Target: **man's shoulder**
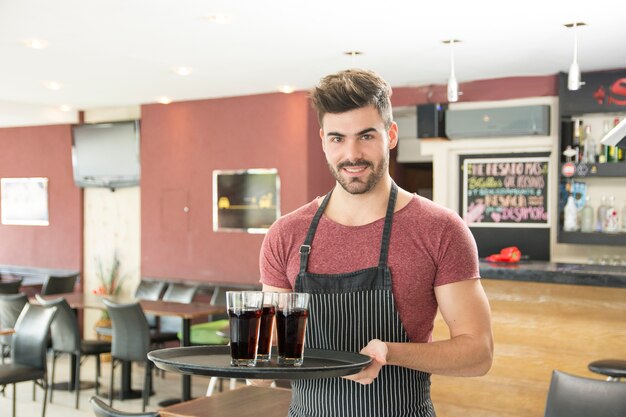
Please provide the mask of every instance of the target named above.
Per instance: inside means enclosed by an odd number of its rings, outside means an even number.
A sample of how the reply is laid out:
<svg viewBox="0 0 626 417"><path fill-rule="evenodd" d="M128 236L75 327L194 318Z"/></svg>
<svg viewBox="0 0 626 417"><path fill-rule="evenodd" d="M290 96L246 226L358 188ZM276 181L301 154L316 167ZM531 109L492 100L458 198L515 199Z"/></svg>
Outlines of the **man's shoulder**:
<svg viewBox="0 0 626 417"><path fill-rule="evenodd" d="M280 217L271 228L280 228L280 230L293 230L293 228L302 224L309 225L316 211L317 205L316 199L302 206L295 210Z"/></svg>
<svg viewBox="0 0 626 417"><path fill-rule="evenodd" d="M415 194L410 202L406 207L408 213L411 217L416 216L424 220L428 219L434 221L440 221L458 217L458 214L454 211L419 195Z"/></svg>

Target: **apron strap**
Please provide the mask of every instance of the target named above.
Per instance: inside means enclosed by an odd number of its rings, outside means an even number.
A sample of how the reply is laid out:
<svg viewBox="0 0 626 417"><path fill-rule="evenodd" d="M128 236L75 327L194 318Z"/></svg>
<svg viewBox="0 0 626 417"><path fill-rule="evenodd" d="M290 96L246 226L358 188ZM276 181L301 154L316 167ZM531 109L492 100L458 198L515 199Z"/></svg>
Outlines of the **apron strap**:
<svg viewBox="0 0 626 417"><path fill-rule="evenodd" d="M379 262L379 268L385 268L387 265L388 251L394 212L397 198L398 191L398 187L392 179L392 185L390 194L386 213L381 246Z"/></svg>
<svg viewBox="0 0 626 417"><path fill-rule="evenodd" d="M307 233L304 243L300 247L299 251L300 255L300 274L305 273L308 265L308 260L309 254L311 250L311 246L319 221L327 205L333 190L327 193L327 194L321 204L314 216Z"/></svg>

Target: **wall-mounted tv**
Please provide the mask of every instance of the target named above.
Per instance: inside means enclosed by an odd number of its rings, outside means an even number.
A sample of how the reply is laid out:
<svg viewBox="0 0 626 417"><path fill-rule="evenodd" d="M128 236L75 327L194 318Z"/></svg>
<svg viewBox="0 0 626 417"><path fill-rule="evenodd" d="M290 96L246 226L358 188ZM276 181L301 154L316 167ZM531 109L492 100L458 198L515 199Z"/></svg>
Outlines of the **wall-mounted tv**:
<svg viewBox="0 0 626 417"><path fill-rule="evenodd" d="M280 217L280 180L277 169L249 169L245 170L213 170L213 231L238 231L252 233L265 233L276 219Z"/></svg>
<svg viewBox="0 0 626 417"><path fill-rule="evenodd" d="M113 189L138 185L140 181L140 125L138 120L132 121L76 125L73 129L72 160L75 184L80 187L104 187Z"/></svg>

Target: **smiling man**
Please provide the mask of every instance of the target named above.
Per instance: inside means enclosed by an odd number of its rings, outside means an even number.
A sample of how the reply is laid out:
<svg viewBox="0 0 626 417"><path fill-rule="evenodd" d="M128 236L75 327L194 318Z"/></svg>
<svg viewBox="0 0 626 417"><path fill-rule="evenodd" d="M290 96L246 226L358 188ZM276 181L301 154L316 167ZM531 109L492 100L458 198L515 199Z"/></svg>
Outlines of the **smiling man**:
<svg viewBox="0 0 626 417"><path fill-rule="evenodd" d="M266 291L295 291L312 293L306 339L306 347L343 351L360 352L373 358L372 364L358 374L343 378L294 381L290 416L435 416L434 408L430 398L430 375L477 376L485 374L491 367L493 351L489 305L479 279L477 248L470 231L456 213L397 187L389 175L389 151L398 143L398 128L392 117L389 85L372 71L348 70L324 77L312 92L311 99L318 115L322 145L330 171L337 183L325 197L320 197L275 222L264 239L260 257L261 281ZM432 331L437 308L449 327L450 339L433 342Z"/></svg>

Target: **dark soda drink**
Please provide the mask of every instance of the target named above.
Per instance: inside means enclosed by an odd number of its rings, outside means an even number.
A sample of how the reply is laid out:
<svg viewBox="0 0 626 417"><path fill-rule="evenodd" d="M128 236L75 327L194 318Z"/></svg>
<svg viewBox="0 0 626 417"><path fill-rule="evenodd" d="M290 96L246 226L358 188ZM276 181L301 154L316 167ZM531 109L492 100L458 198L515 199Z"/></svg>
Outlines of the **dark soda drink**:
<svg viewBox="0 0 626 417"><path fill-rule="evenodd" d="M230 342L232 365L238 365L240 364L253 366L256 359L260 321L262 310L241 310L235 311L229 310Z"/></svg>
<svg viewBox="0 0 626 417"><path fill-rule="evenodd" d="M274 325L274 321L276 310L274 306L264 306L262 310L262 314L260 322L260 327L258 341L257 361L265 361L269 360L271 348L272 336Z"/></svg>
<svg viewBox="0 0 626 417"><path fill-rule="evenodd" d="M286 311L278 310L276 313L276 319L278 342L278 349L279 363L286 364L300 365L302 362L302 357L304 345L307 317L308 319L308 310L302 309L294 309Z"/></svg>

